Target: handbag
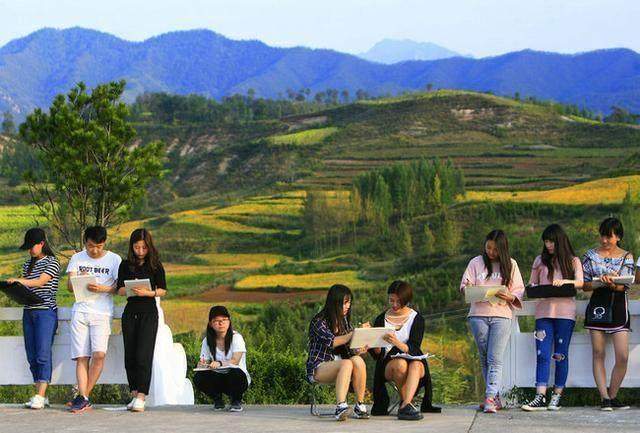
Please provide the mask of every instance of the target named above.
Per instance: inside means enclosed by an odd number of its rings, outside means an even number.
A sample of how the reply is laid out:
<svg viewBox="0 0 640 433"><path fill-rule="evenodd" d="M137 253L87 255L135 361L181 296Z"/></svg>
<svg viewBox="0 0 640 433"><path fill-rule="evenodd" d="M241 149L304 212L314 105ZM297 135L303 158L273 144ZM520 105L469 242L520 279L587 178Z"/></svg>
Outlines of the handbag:
<svg viewBox="0 0 640 433"><path fill-rule="evenodd" d="M618 325L623 327L627 320L626 302L625 301L622 310L618 308L614 315L616 292L615 292L606 287L602 287L595 290L592 295L585 311L585 326L595 326L614 327ZM623 258L619 272L621 272L629 252ZM616 319L622 322L616 325Z"/></svg>

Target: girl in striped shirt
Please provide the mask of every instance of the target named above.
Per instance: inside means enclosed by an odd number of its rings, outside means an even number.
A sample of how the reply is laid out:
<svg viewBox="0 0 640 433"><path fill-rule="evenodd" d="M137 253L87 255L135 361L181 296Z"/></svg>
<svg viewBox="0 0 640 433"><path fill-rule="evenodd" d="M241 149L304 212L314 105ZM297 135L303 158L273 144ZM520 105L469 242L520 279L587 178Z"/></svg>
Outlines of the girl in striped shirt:
<svg viewBox="0 0 640 433"><path fill-rule="evenodd" d="M33 409L41 409L48 405L48 399L45 398L47 386L51 380L52 368L52 349L53 341L57 328L57 314L56 295L58 288L60 265L48 243L44 230L37 228L32 228L26 232L23 245L19 248L29 251L30 257L23 265L22 278L8 279L9 283L18 282L29 288L42 299L42 302L25 305L23 313L23 331L26 354L37 392L24 406Z"/></svg>

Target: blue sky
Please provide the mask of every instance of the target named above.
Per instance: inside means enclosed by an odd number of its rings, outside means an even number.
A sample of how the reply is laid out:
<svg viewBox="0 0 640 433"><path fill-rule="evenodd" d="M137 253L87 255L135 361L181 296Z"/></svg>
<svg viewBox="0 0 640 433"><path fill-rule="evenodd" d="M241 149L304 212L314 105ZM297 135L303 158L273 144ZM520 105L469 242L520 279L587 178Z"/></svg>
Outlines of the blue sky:
<svg viewBox="0 0 640 433"><path fill-rule="evenodd" d="M406 38L418 41L433 42L462 53L483 56L494 55L526 48L567 53L614 47L628 47L640 52L640 0L324 0L128 0L93 1L61 0L0 0L0 46L11 40L43 27L65 28L79 26L101 30L129 40L139 41L167 31L200 28L207 28L234 39L259 39L271 45L288 47L298 45L356 53L364 51L383 38Z"/></svg>

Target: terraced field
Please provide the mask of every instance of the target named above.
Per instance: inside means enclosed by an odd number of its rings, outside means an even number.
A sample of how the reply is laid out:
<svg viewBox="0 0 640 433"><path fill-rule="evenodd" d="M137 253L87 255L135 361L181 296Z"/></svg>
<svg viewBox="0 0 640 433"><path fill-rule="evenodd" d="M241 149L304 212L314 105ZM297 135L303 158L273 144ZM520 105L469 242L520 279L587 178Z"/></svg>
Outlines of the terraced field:
<svg viewBox="0 0 640 433"><path fill-rule="evenodd" d="M640 192L640 175L595 180L568 187L541 191L468 191L465 199L470 201L521 202L533 202L570 205L612 204L622 202L627 192L631 191L632 197L637 197Z"/></svg>
<svg viewBox="0 0 640 433"><path fill-rule="evenodd" d="M303 275L275 273L272 268L282 263L287 263L291 266L309 266L314 260L297 260L278 251L278 245L288 245L301 235L301 217L306 193L299 190L272 195L252 197L232 205L217 205L172 213L163 217L127 222L114 228L109 238L109 248L122 255L126 255L128 234L136 228L144 226L151 229L162 255L166 270L169 290L168 299L181 299L193 297L222 285L230 285L232 291L241 290L248 293L240 299L251 301L251 292L311 291L325 288L336 282L347 284L356 289L365 285L354 270L345 270L309 273ZM16 251L24 231L33 225L35 209L28 206L0 207L0 220L5 221L0 228L1 252L0 277L8 277L16 274L26 257L24 253ZM59 298L61 305L71 304L74 300L65 290L61 290ZM330 198L343 199L345 192L330 192ZM331 259L318 260L325 268L331 268ZM66 257L60 257L62 264L66 266ZM264 302L265 296L258 296ZM67 283L63 279L61 287Z"/></svg>

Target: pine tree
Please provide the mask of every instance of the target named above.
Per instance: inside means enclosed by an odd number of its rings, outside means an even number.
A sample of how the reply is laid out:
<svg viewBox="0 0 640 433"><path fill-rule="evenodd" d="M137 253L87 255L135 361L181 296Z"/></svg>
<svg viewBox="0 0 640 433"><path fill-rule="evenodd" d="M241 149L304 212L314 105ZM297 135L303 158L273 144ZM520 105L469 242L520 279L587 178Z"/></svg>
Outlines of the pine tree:
<svg viewBox="0 0 640 433"><path fill-rule="evenodd" d="M459 251L461 240L461 233L451 216L445 211L442 215L441 226L439 236L440 238L438 243L443 253L448 256L456 255Z"/></svg>
<svg viewBox="0 0 640 433"><path fill-rule="evenodd" d="M639 231L640 227L640 223L638 215L639 208L636 201L633 196L629 186L622 203L621 214L621 219L623 223L625 231L624 244L626 249L634 254L639 254L640 240L640 235Z"/></svg>
<svg viewBox="0 0 640 433"><path fill-rule="evenodd" d="M423 254L428 255L432 255L435 251L435 245L436 241L435 237L428 224L425 224L423 231L423 239L422 250Z"/></svg>
<svg viewBox="0 0 640 433"><path fill-rule="evenodd" d="M412 239L408 224L403 220L401 220L398 225L397 232L397 249L399 254L404 257L410 257L413 253L413 248Z"/></svg>

